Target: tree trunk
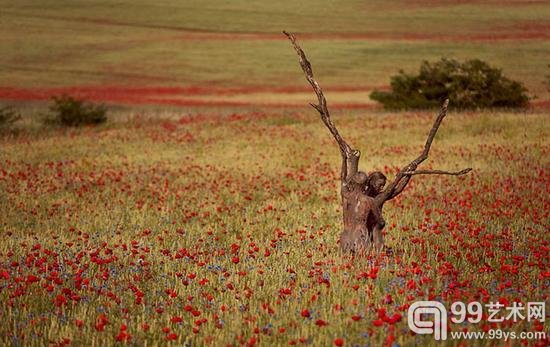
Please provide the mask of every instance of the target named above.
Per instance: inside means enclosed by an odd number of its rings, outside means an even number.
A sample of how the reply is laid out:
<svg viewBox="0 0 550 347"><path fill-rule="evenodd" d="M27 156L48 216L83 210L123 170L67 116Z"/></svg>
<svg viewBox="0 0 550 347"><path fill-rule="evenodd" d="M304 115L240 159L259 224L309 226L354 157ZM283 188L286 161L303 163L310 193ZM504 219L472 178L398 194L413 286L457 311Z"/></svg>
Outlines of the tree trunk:
<svg viewBox="0 0 550 347"><path fill-rule="evenodd" d="M413 175L429 174L463 175L469 172L471 168L455 172L439 170L416 170L418 166L427 159L432 142L443 119L447 115L448 100L445 100L437 117L430 131L422 153L414 160L399 171L395 178L386 189L383 189L386 183L386 177L380 172L374 172L367 176L364 172L358 170L360 155L359 151L349 146L339 133L330 116L326 99L320 86L314 77L311 65L302 49L298 44L294 35L283 31L289 39L298 55L300 64L307 80L313 88L318 100L318 104L311 104L319 113L322 121L338 143L342 158L341 177L341 192L343 216L343 230L340 236L340 246L342 251L356 254L366 252L372 249L380 250L384 247L383 230L385 223L382 213L384 203L400 194L406 186Z"/></svg>

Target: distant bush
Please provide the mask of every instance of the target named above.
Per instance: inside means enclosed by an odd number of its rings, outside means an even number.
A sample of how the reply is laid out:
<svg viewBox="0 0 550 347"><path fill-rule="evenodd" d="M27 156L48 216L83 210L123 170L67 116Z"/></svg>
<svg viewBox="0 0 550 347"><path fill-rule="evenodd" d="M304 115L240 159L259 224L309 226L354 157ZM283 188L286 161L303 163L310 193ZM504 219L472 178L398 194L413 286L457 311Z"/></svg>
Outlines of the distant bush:
<svg viewBox="0 0 550 347"><path fill-rule="evenodd" d="M62 95L61 97L52 97L53 103L49 108L51 114L46 116L45 121L48 124L54 124L64 126L71 126L94 125L100 124L107 121L106 108L104 105L97 105L86 103L82 100L76 99L68 95Z"/></svg>
<svg viewBox="0 0 550 347"><path fill-rule="evenodd" d="M550 91L550 75L547 75L546 78L546 82L548 91ZM550 68L550 65L547 66Z"/></svg>
<svg viewBox="0 0 550 347"><path fill-rule="evenodd" d="M444 58L434 63L423 61L418 75L408 75L401 70L398 75L391 77L391 91L374 91L370 94L370 98L383 104L386 109L424 109L438 107L444 99L449 98L453 106L460 109L497 108L522 108L528 105L529 98L526 93L527 89L519 82L511 80L503 76L501 69L493 68L483 61L476 59L461 63L455 60Z"/></svg>
<svg viewBox="0 0 550 347"><path fill-rule="evenodd" d="M0 131L5 131L12 128L13 124L21 118L20 114L14 110L14 108L10 106L5 106L0 108Z"/></svg>

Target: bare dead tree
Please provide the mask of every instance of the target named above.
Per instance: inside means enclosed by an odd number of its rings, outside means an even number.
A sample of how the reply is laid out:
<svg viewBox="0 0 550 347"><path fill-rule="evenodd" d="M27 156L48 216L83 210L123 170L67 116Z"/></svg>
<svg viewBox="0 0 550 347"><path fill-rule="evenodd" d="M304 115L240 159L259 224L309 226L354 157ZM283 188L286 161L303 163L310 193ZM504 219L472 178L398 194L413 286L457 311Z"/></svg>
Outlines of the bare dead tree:
<svg viewBox="0 0 550 347"><path fill-rule="evenodd" d="M360 151L351 147L340 134L331 119L326 99L320 86L314 77L311 65L293 34L283 31L292 44L299 57L299 62L307 80L312 87L318 99L318 103L310 105L318 111L323 122L338 143L342 159L341 176L341 191L344 228L340 236L340 247L345 252L360 253L373 248L382 249L384 245L382 231L385 225L382 213L384 203L399 195L405 188L413 175L430 174L459 176L470 172L471 168L455 172L440 170L417 170L418 166L427 159L432 143L441 124L447 113L449 99L444 101L429 133L422 153L398 172L392 182L384 189L386 178L382 172L377 171L367 174L358 170Z"/></svg>

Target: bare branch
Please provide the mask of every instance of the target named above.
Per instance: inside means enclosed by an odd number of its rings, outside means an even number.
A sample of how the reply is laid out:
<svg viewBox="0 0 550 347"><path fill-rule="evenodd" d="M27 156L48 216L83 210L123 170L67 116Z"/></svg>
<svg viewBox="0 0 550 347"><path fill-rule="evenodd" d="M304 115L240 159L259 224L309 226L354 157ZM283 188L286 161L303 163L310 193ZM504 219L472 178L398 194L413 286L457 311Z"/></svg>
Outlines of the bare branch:
<svg viewBox="0 0 550 347"><path fill-rule="evenodd" d="M320 86L314 77L311 65L304 52L298 44L294 35L283 30L283 32L291 42L299 57L299 62L307 80L312 87L318 99L318 104L309 104L318 111L323 122L329 130L339 145L343 161L342 166L342 173L341 178L343 183L348 180L357 172L358 162L360 156L360 152L351 148L342 137L333 123L330 117L326 99Z"/></svg>
<svg viewBox="0 0 550 347"><path fill-rule="evenodd" d="M422 170L408 171L403 173L403 175L411 176L414 175L427 174L446 175L450 175L457 176L466 174L472 170L472 168L467 168L462 170L454 172L439 170Z"/></svg>
<svg viewBox="0 0 550 347"><path fill-rule="evenodd" d="M462 175L471 171L471 168L452 173L452 172L437 170L415 170L419 165L428 158L429 153L432 143L443 120L447 114L449 99L446 99L443 103L431 129L428 135L423 151L417 158L401 169L399 173L396 176L393 182L381 193L376 198L380 204L388 200L393 198L401 193L410 180L411 176L419 174L435 174Z"/></svg>
<svg viewBox="0 0 550 347"><path fill-rule="evenodd" d="M390 196L386 198L386 201L394 198L400 194L404 189L407 185L412 177L412 175L408 175L406 176L405 176L400 180L399 181L395 188L392 190Z"/></svg>
<svg viewBox="0 0 550 347"><path fill-rule="evenodd" d="M411 170L415 170L418 165L428 158L429 151L432 143L437 132L444 118L447 114L449 99L446 99L441 106L440 111L430 131L424 147L424 149L420 156L411 162L407 167L415 167ZM412 171L410 170L401 170L404 171Z"/></svg>

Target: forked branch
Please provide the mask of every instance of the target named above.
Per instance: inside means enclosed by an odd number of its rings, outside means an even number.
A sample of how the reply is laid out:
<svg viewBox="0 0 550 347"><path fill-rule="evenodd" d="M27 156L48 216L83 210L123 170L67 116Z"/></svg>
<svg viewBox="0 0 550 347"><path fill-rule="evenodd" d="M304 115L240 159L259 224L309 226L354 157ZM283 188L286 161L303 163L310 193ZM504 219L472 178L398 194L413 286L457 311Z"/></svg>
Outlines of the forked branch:
<svg viewBox="0 0 550 347"><path fill-rule="evenodd" d="M326 99L320 86L314 77L312 67L305 54L297 42L293 34L283 31L292 44L299 57L300 64L307 80L312 87L318 99L318 104L311 104L319 113L323 122L329 130L337 142L339 146L342 157L342 166L341 179L344 186L348 181L357 171L360 152L351 148L341 136L331 119ZM447 98L443 103L439 112L429 133L423 150L421 154L398 172L393 182L382 192L376 196L377 201L381 204L401 193L408 183L413 175L428 174L451 175L457 176L465 174L472 170L470 168L455 172L440 170L416 170L419 165L428 158L429 152L433 141L441 124L447 113L449 100Z"/></svg>
<svg viewBox="0 0 550 347"><path fill-rule="evenodd" d="M466 174L472 170L471 168L467 168L462 170L454 172L441 170L424 170L408 171L403 173L403 174L408 176L424 174L448 175L452 175L457 176Z"/></svg>
<svg viewBox="0 0 550 347"><path fill-rule="evenodd" d="M341 153L343 162L342 165L342 173L341 177L343 182L348 180L358 169L358 163L360 155L360 152L351 148L342 137L339 133L336 127L332 121L329 112L326 99L320 86L314 77L311 65L304 52L298 44L294 35L285 31L282 32L288 37L299 57L299 62L307 80L312 87L318 99L318 104L311 104L319 113L323 122L336 140L339 146Z"/></svg>
<svg viewBox="0 0 550 347"><path fill-rule="evenodd" d="M393 181L377 198L382 203L399 195L406 186L413 175L424 174L435 174L452 175L457 176L466 174L473 169L469 168L457 172L453 172L441 170L416 170L419 165L428 158L429 153L432 143L443 120L447 114L449 101L447 98L443 103L436 119L430 131L422 152L418 157L400 170Z"/></svg>

